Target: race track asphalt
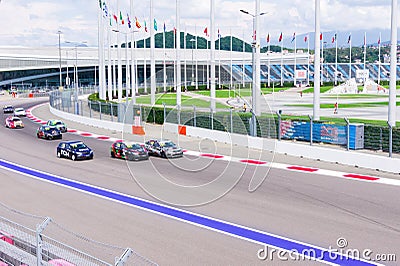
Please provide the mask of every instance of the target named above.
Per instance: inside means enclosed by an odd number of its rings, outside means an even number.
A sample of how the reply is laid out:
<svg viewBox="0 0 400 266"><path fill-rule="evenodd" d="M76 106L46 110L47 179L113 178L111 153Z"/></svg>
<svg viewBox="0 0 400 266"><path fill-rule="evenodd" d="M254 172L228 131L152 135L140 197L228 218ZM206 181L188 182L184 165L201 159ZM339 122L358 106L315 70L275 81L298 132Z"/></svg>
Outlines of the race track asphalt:
<svg viewBox="0 0 400 266"><path fill-rule="evenodd" d="M199 185L209 183L221 174L235 177L242 173L240 181L227 194L217 200L196 207L178 207L192 212L205 215L325 248L336 247L336 240L341 237L347 238L349 248L370 249L375 253L387 253L400 255L400 187L349 180L320 175L294 172L278 169L271 169L266 180L259 189L252 193L247 190L254 167L242 164L192 157L170 160L153 157L149 161L131 162L110 158L109 151L110 143L66 133L63 140L82 140L95 151L95 159L88 161L74 161L56 158L56 147L59 140L48 141L36 138L35 132L39 125L24 117L25 129L12 130L0 126L0 158L42 171L130 195L157 202L156 198L144 191L137 183L137 179L156 176L160 171L165 179L184 185ZM19 211L43 217L48 216L69 230L100 242L124 248L128 247L162 265L304 265L304 262L263 261L257 260L257 252L262 246L146 211L58 186L15 173L0 169L1 203ZM60 233L60 237L95 256L108 260L122 251L92 247L83 241L74 242L74 238ZM0 206L0 216L9 215L16 220L36 224L40 219L20 218ZM27 108L40 102L14 101L13 104ZM171 192L160 186L156 192L167 195ZM176 197L190 198L190 192L184 191ZM200 171L188 171L181 168L198 169L198 165L205 167ZM320 263L307 261L307 266Z"/></svg>

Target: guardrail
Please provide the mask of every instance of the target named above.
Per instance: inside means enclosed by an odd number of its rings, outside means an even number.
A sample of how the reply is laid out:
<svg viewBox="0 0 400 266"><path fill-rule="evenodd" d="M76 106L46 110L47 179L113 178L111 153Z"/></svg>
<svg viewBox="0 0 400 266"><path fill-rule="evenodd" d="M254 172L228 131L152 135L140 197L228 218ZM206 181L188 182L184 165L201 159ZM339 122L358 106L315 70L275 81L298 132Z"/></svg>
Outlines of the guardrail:
<svg viewBox="0 0 400 266"><path fill-rule="evenodd" d="M66 112L101 120L131 124L135 123L135 116L141 117L138 121L142 122L162 124L165 122L202 128L279 140L287 140L309 142L311 146L316 143L325 143L342 147L348 150L359 150L363 149L386 152L391 157L393 153L400 153L400 129L382 126L363 124L354 124L345 119L341 122L323 121L313 121L312 116L307 119L294 119L282 118L282 114L264 114L256 118L256 127L254 125L251 113L233 109L219 110L212 112L207 108L162 106L134 105L128 103L118 103L82 100L76 100L72 93L64 92L51 93L50 103L53 108Z"/></svg>

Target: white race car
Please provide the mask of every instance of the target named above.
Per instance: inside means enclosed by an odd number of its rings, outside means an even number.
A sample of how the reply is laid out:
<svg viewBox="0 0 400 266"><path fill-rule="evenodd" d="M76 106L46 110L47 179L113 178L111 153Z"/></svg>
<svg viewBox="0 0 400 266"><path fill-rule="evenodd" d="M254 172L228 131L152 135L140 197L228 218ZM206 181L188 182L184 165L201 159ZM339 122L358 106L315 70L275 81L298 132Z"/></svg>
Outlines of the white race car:
<svg viewBox="0 0 400 266"><path fill-rule="evenodd" d="M16 108L14 110L14 116L26 116L26 112L24 108L20 107Z"/></svg>

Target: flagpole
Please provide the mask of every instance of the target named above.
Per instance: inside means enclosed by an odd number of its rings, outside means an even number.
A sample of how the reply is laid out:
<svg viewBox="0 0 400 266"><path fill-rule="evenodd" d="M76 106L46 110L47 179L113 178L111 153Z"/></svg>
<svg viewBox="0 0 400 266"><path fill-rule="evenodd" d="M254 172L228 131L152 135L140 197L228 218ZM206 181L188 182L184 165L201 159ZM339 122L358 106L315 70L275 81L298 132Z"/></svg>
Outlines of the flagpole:
<svg viewBox="0 0 400 266"><path fill-rule="evenodd" d="M310 58L310 47L309 34L307 34L307 50L308 54L307 67L307 86L311 85L310 84L309 76L310 74L309 75L310 69L310 61L309 56Z"/></svg>
<svg viewBox="0 0 400 266"><path fill-rule="evenodd" d="M121 54L120 35L119 23L121 22L121 18L120 18L117 24L117 45L118 45L117 49L118 67L117 76L118 74L118 102L121 102L122 100L123 87L122 76L122 65ZM119 0L117 0L117 12L120 12L119 5Z"/></svg>
<svg viewBox="0 0 400 266"><path fill-rule="evenodd" d="M320 36L321 48L321 61L320 78L320 82L321 80L320 84L323 85L324 75L323 71L324 63L324 45L323 36L322 32Z"/></svg>
<svg viewBox="0 0 400 266"><path fill-rule="evenodd" d="M117 98L117 58L115 56L115 50L113 50L113 56L112 54L113 60L113 97L110 99L114 98ZM113 48L115 48L114 46L113 44ZM115 33L116 35L118 34L116 33ZM113 39L115 39L114 37Z"/></svg>
<svg viewBox="0 0 400 266"><path fill-rule="evenodd" d="M176 65L177 60L176 62L176 58L175 56L174 65L174 72L173 70L174 88L176 92L177 84L176 67L177 63ZM173 30L173 51L174 49L176 54L176 27L174 27Z"/></svg>
<svg viewBox="0 0 400 266"><path fill-rule="evenodd" d="M378 85L380 85L380 80L381 64L381 33L379 33L378 48L378 67L379 65L378 72Z"/></svg>
<svg viewBox="0 0 400 266"><path fill-rule="evenodd" d="M245 40L244 42L245 38L245 34L243 29L242 45L243 46L242 49L243 54L242 59L242 86L244 89L245 83ZM240 96L240 91L239 94Z"/></svg>
<svg viewBox="0 0 400 266"><path fill-rule="evenodd" d="M210 82L211 80L210 97L211 102L210 104L211 112L215 112L216 110L216 103L215 96L216 98L215 83L215 76L216 78L215 71L215 27L214 23L215 15L215 2L214 0L210 0L210 40L211 44L210 57L210 61L211 75Z"/></svg>
<svg viewBox="0 0 400 266"><path fill-rule="evenodd" d="M232 58L233 42L233 38L231 28L230 30L230 70L231 68L230 75L230 89L234 88L233 87L233 62Z"/></svg>
<svg viewBox="0 0 400 266"><path fill-rule="evenodd" d="M295 56L294 61L294 86L295 88L297 84L296 75L296 71L297 59L296 57L297 53L296 49L297 51L297 39L295 35L295 32L294 35L294 58Z"/></svg>
<svg viewBox="0 0 400 266"><path fill-rule="evenodd" d="M128 99L128 95L131 91L130 85L130 74L128 52L128 36L129 32L126 32L125 35L125 52L126 70L125 68L126 74L126 96Z"/></svg>
<svg viewBox="0 0 400 266"><path fill-rule="evenodd" d="M219 74L218 80L219 88L221 88L221 44L220 39L221 41L220 29L218 29L218 44L219 42L218 49L219 63L218 65L219 69L218 74L219 72L218 76Z"/></svg>
<svg viewBox="0 0 400 266"><path fill-rule="evenodd" d="M177 35L176 42L176 59L177 63L176 68L176 75L177 79L176 84L177 82L176 93L176 104L178 105L178 109L181 105L181 69L180 48L180 0L176 0L176 37Z"/></svg>
<svg viewBox="0 0 400 266"><path fill-rule="evenodd" d="M195 65L196 63L195 70L196 71L195 78L195 86L197 91L198 89L198 60L196 55L195 60ZM197 25L195 25L195 32L196 38L195 36L196 44L195 42L196 46L196 53L197 55L198 44L197 27Z"/></svg>
<svg viewBox="0 0 400 266"><path fill-rule="evenodd" d="M282 88L283 86L283 47L282 32L280 36L281 48L281 61L280 78L281 80L280 84Z"/></svg>
<svg viewBox="0 0 400 266"><path fill-rule="evenodd" d="M150 0L150 49L151 69L151 91L150 89L151 95L151 105L153 105L157 102L155 100L156 86L156 78L155 57L155 30L154 11L153 0Z"/></svg>
<svg viewBox="0 0 400 266"><path fill-rule="evenodd" d="M269 39L270 37L268 32L267 40L268 50L267 54L268 58L268 87L270 87L270 39Z"/></svg>
<svg viewBox="0 0 400 266"><path fill-rule="evenodd" d="M111 25L110 25L108 28L107 31L107 37L108 55L108 67L107 71L108 81L107 85L108 93L108 97L105 98L109 100L112 100L112 84L113 80L112 73L112 66L111 47ZM111 24L111 20L111 16L110 19L110 24Z"/></svg>
<svg viewBox="0 0 400 266"><path fill-rule="evenodd" d="M366 90L366 83L367 77L365 77L366 63L366 50L367 46L366 35L366 31L364 34L364 61L363 66L364 76L363 74L364 78L364 84L363 91L365 94Z"/></svg>
<svg viewBox="0 0 400 266"><path fill-rule="evenodd" d="M104 25L102 11L103 13L103 6L99 9L98 14L98 56L99 62L98 60L99 68L99 98L103 100L105 100L103 79L104 57ZM61 85L61 80L62 82L61 75L61 62L60 65L60 87ZM96 68L95 70L95 76L96 74ZM60 33L59 35L59 40L60 38Z"/></svg>
<svg viewBox="0 0 400 266"><path fill-rule="evenodd" d="M148 90L147 89L147 52L146 35L146 31L145 31L143 40L144 44L144 48L143 52L144 58L143 57L144 63L144 91L147 95Z"/></svg>
<svg viewBox="0 0 400 266"><path fill-rule="evenodd" d="M183 46L184 52L184 84L185 92L187 89L187 61L186 57L187 59L186 53L187 55L187 49L186 44L187 40L187 33L186 24L185 22L184 32L183 34L184 38L184 42Z"/></svg>
<svg viewBox="0 0 400 266"><path fill-rule="evenodd" d="M351 79L351 72L352 74L351 67L351 59L352 53L351 49L352 51L352 46L351 42L352 42L351 38L351 34L350 32L348 43L349 41L349 79Z"/></svg>
<svg viewBox="0 0 400 266"><path fill-rule="evenodd" d="M314 81L313 114L313 120L320 120L320 38L319 40L320 32L320 2L319 0L315 0L315 43L314 66Z"/></svg>
<svg viewBox="0 0 400 266"><path fill-rule="evenodd" d="M136 104L136 74L135 67L136 69L136 64L135 59L136 61L135 47L134 42L135 44L135 39L134 35L135 30L132 29L131 38L131 98L132 104ZM134 9L134 5L133 0L130 0L130 13L132 17L133 15Z"/></svg>
<svg viewBox="0 0 400 266"><path fill-rule="evenodd" d="M398 14L397 11L398 9L397 0L392 0L391 15L391 38L390 61L390 72L389 95L388 119L388 124L392 127L396 127L396 83L397 61L397 41L398 43L397 36L397 18ZM389 154L391 157L392 149L392 134L390 134L389 139L390 145Z"/></svg>
<svg viewBox="0 0 400 266"><path fill-rule="evenodd" d="M165 36L166 30L165 23L164 21L163 36L163 52L164 56L163 65L163 91L166 92L166 79L167 75L166 68L166 45Z"/></svg>
<svg viewBox="0 0 400 266"><path fill-rule="evenodd" d="M338 69L337 71L338 67L338 46L337 35L337 31L335 34L335 87L337 84L337 77Z"/></svg>
<svg viewBox="0 0 400 266"><path fill-rule="evenodd" d="M210 80L209 65L210 61L209 63L209 58L210 54L207 57L207 69L206 73L207 77L206 76L207 82L206 80L207 84L207 88L209 91L210 87ZM209 42L207 34L206 33L207 49L207 53L210 53L209 50Z"/></svg>

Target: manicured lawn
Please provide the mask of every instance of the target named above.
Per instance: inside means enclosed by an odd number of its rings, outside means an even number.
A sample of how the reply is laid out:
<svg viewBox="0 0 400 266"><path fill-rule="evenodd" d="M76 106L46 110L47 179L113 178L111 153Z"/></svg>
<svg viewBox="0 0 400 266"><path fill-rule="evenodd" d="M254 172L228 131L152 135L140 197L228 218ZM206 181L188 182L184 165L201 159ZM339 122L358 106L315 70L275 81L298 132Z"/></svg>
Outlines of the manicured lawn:
<svg viewBox="0 0 400 266"><path fill-rule="evenodd" d="M340 104L339 102L339 108L354 108L373 107L384 106L388 106L388 102L364 102L359 103L344 103ZM302 107L313 108L313 104L289 104L286 106L293 106ZM320 108L325 108L323 109L330 108L334 108L334 103L324 104L323 102L321 105L320 103ZM396 106L400 106L400 102L396 102Z"/></svg>
<svg viewBox="0 0 400 266"><path fill-rule="evenodd" d="M181 95L182 106L193 106L206 108L210 106L210 102L204 100L198 99L183 95ZM176 94L174 93L169 93L167 94L157 94L156 97L156 105L161 105L164 103L168 106L172 106L176 105ZM141 96L136 98L137 105L138 104L150 104L151 100L149 95L144 95L146 96ZM228 108L230 107L217 102L216 107L220 109Z"/></svg>

